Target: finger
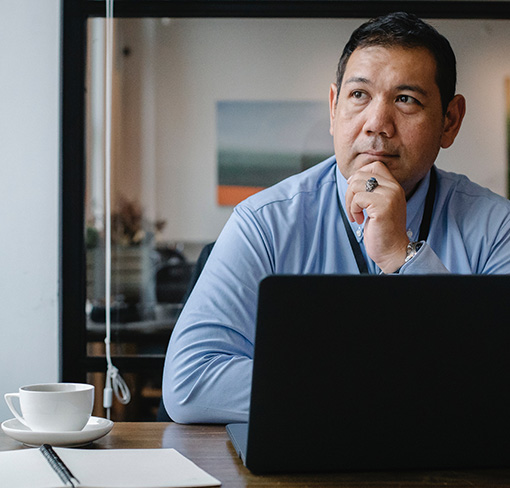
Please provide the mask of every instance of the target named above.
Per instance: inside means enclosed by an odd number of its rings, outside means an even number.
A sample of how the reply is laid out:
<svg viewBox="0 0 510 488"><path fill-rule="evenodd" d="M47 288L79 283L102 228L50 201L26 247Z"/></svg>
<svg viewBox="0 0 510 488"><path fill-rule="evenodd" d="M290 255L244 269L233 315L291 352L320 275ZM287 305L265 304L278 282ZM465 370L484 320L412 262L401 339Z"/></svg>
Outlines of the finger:
<svg viewBox="0 0 510 488"><path fill-rule="evenodd" d="M385 191L386 187L391 185L391 182L381 178L377 179L378 185L371 193L367 191L366 186L368 179L372 177L370 174L358 173L348 180L349 185L345 195L346 211L348 217L351 222L356 221L359 225L364 221L365 217L362 211L374 200L369 197L375 193L379 194ZM355 202L352 201L358 196L368 197L368 201L365 198L359 199Z"/></svg>
<svg viewBox="0 0 510 488"><path fill-rule="evenodd" d="M364 222L365 218L364 210L366 207L361 204L361 206L358 201L354 198L351 203L350 207L348 208L348 212L352 217L351 221L354 222L354 221L359 225L360 225Z"/></svg>
<svg viewBox="0 0 510 488"><path fill-rule="evenodd" d="M372 176L379 177L383 177L388 180L395 180L392 173L385 164L379 161L375 161L362 167L359 172L362 173L369 174L368 178Z"/></svg>
<svg viewBox="0 0 510 488"><path fill-rule="evenodd" d="M346 212L348 217L351 222L355 221L360 225L364 220L363 207L353 205L353 201L356 196L360 193L366 192L365 186L366 182L363 175L356 175L350 178L348 182L348 187L345 196L345 202Z"/></svg>
<svg viewBox="0 0 510 488"><path fill-rule="evenodd" d="M361 224L365 219L365 211L370 207L372 207L378 203L379 199L379 195L363 191L354 194L350 202L350 206L348 209L353 218L356 223ZM368 216L368 212L366 215Z"/></svg>
<svg viewBox="0 0 510 488"><path fill-rule="evenodd" d="M376 175L372 172L364 171L359 171L351 176L348 181L348 187L355 193L364 191L367 192L367 182L371 179L375 179L377 182L377 186L374 190L379 186L384 187L390 187L394 185L394 180L391 178L387 178L386 175Z"/></svg>
<svg viewBox="0 0 510 488"><path fill-rule="evenodd" d="M383 163L376 161L365 166L349 177L347 181L348 187L345 195L346 211L348 219L352 222L356 221L359 224L363 223L365 217L363 213L364 208L359 205L353 205L351 200L359 193L373 193L375 190L380 192L383 187L391 187L398 183L394 179L391 173ZM372 192L367 192L366 186L367 182L371 178L376 178L378 185Z"/></svg>
<svg viewBox="0 0 510 488"><path fill-rule="evenodd" d="M353 204L353 201L357 194L366 191L366 175L361 174L357 173L349 178L348 183L348 187L345 196L345 204L347 216L350 221L359 224L363 223L364 219L363 208Z"/></svg>
<svg viewBox="0 0 510 488"><path fill-rule="evenodd" d="M379 218L379 217L387 214L387 212L393 212L396 203L394 189L390 186L380 185L372 192L362 191L354 192L352 197L350 200L350 205L347 210L352 215L354 220L359 224L363 222L367 218Z"/></svg>
<svg viewBox="0 0 510 488"><path fill-rule="evenodd" d="M355 194L352 187L349 185L345 194L345 207L348 219L352 222L356 221L355 220L354 216L352 214L350 209L351 207L352 200Z"/></svg>
<svg viewBox="0 0 510 488"><path fill-rule="evenodd" d="M389 187L400 186L393 176L389 169L383 163L376 161L363 167L355 173L349 178L348 183L352 187L354 192L361 191L367 191L366 187L368 179L375 178L379 186L387 186Z"/></svg>

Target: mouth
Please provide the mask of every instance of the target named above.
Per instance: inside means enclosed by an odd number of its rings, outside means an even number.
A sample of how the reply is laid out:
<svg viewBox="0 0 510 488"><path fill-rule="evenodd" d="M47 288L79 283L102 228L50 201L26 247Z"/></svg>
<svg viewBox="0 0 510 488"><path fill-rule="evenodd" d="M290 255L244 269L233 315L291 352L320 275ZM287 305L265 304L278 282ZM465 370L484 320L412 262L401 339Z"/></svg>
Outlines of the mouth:
<svg viewBox="0 0 510 488"><path fill-rule="evenodd" d="M391 153L380 151L365 151L358 154L362 155L360 156L365 156L369 158L371 158L375 161L379 160L380 161L384 163L385 161L383 160L394 160L394 159L399 157L399 155L395 153Z"/></svg>
<svg viewBox="0 0 510 488"><path fill-rule="evenodd" d="M366 151L358 153L358 160L361 167L377 161L382 163L391 170L397 162L400 156L394 153L381 152L377 151Z"/></svg>

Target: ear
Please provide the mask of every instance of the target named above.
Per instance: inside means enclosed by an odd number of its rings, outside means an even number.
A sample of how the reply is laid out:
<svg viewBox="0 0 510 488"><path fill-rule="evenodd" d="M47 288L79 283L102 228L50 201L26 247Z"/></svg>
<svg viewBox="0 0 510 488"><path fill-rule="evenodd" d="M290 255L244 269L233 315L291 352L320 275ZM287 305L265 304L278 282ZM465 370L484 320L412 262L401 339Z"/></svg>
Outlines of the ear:
<svg viewBox="0 0 510 488"><path fill-rule="evenodd" d="M461 95L456 95L449 104L445 115L443 132L441 142L441 148L449 148L453 143L460 129L466 110L466 103L465 98Z"/></svg>
<svg viewBox="0 0 510 488"><path fill-rule="evenodd" d="M337 99L337 87L334 83L330 85L329 100L330 122L330 129L329 131L332 136L334 132L334 121L336 113Z"/></svg>

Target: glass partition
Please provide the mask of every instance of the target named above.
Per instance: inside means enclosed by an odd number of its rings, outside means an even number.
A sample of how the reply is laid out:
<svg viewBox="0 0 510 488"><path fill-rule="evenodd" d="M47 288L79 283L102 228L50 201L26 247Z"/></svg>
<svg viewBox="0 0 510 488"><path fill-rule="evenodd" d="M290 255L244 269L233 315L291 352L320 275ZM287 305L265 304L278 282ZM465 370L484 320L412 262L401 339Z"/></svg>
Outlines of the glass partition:
<svg viewBox="0 0 510 488"><path fill-rule="evenodd" d="M164 358L168 341L185 299L195 263L204 245L215 241L237 201L332 154L327 98L341 50L351 33L364 19L116 18L114 24L112 147L112 352L115 356ZM458 57L459 81L458 90L468 98L468 111L461 134L453 147L440 154L438 167L462 173L501 194L507 195L507 160L505 79L510 78L510 23L506 20L431 20L434 25L449 38ZM87 19L85 177L86 328L87 358L104 357L105 312L104 171L105 35L103 18ZM126 407L117 407L114 420L154 420L161 393L161 370L122 373L134 393L134 401ZM91 370L88 377L102 391L105 374Z"/></svg>

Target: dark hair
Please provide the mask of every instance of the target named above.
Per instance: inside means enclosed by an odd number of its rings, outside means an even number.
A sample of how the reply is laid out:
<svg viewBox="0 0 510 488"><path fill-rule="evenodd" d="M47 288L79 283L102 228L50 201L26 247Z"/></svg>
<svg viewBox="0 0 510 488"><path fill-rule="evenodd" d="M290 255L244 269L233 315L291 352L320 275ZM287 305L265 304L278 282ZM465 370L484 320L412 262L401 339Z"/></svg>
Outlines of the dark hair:
<svg viewBox="0 0 510 488"><path fill-rule="evenodd" d="M407 48L427 48L436 60L436 82L439 88L441 98L443 113L446 113L448 105L455 95L456 79L456 60L449 41L433 27L412 14L401 12L391 13L391 14L373 19L365 23L354 31L345 47L338 63L337 76L337 101L348 60L355 49L375 45L386 47L399 46Z"/></svg>

